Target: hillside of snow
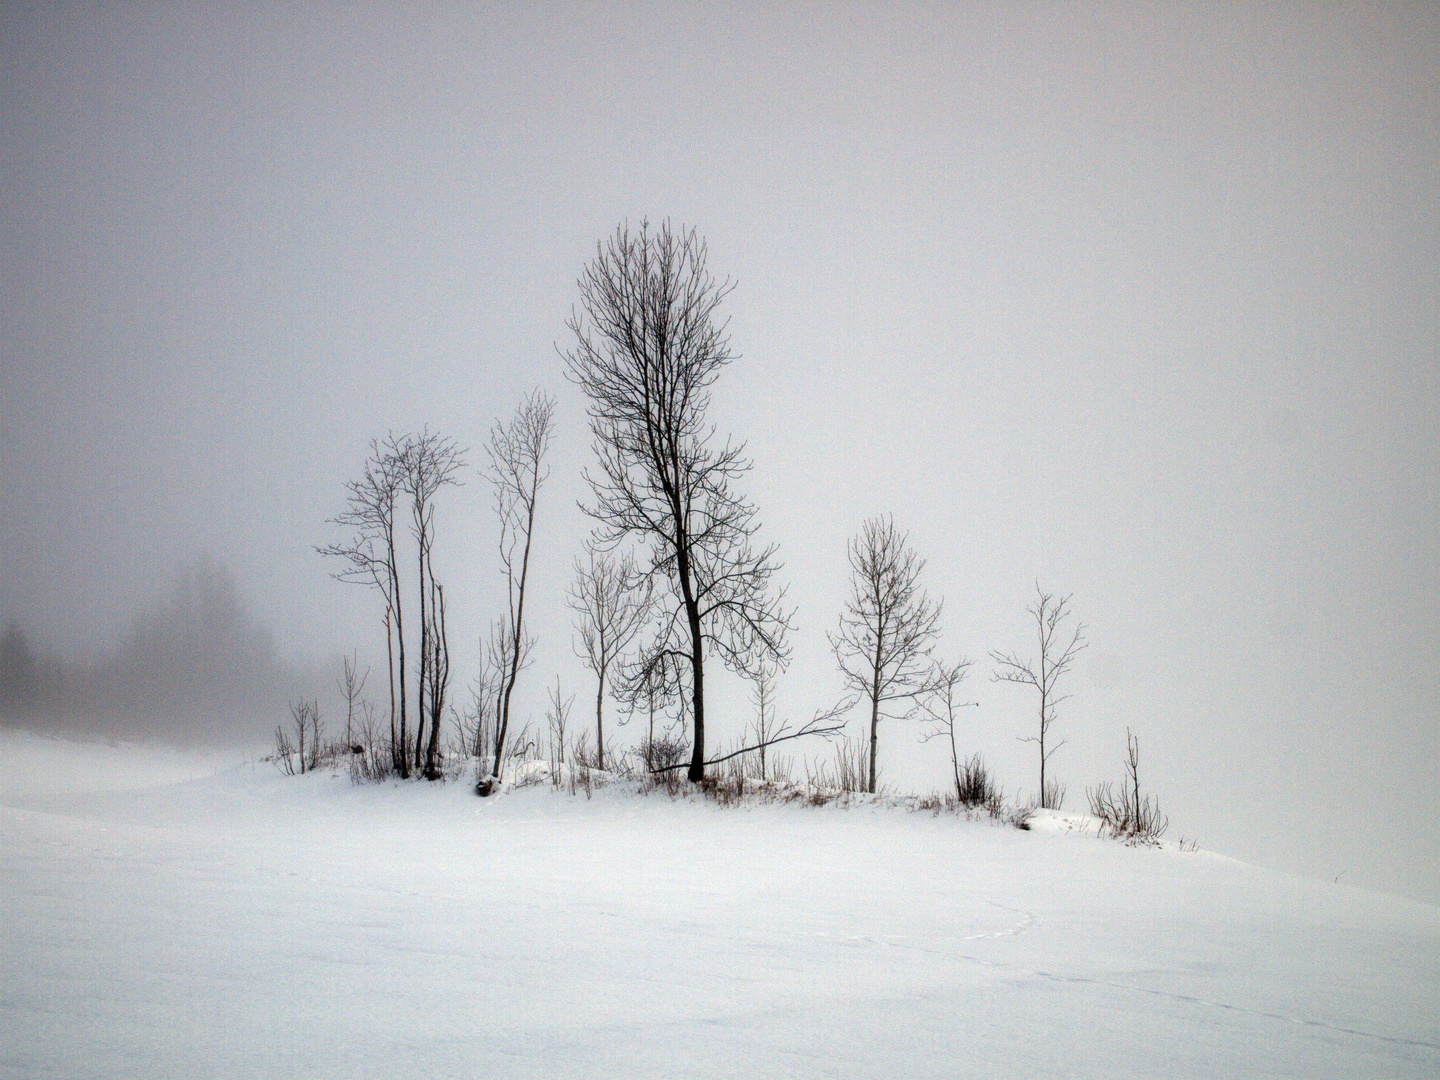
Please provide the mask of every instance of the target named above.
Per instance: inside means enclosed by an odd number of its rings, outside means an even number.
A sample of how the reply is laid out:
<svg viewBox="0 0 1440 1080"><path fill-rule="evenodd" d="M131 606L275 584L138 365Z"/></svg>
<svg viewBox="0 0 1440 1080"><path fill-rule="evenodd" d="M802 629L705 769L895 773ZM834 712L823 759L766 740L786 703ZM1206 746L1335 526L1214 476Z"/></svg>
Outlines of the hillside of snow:
<svg viewBox="0 0 1440 1080"><path fill-rule="evenodd" d="M1258 869L1210 853L1130 848L1049 820L1033 830L880 806L718 805L702 799L529 787L481 801L462 783L358 786L328 771L287 778L266 763L223 761L140 747L75 744L4 731L0 752L0 1077L953 1077L1433 1077L1440 1074L1440 908Z"/></svg>

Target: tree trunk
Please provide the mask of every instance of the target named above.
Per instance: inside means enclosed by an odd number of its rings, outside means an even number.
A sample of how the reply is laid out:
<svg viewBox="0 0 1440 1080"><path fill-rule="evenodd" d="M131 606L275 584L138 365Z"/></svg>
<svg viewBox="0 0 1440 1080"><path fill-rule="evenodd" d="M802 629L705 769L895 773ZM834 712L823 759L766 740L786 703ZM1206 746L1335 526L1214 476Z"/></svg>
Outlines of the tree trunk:
<svg viewBox="0 0 1440 1080"><path fill-rule="evenodd" d="M510 670L504 691L500 717L495 766L495 776L499 779L504 741L508 734L508 722L511 698L518 675L518 668L523 635L523 613L528 566L533 530L535 499L538 492L538 461L527 513L526 534L512 635L512 650Z"/></svg>
<svg viewBox="0 0 1440 1080"><path fill-rule="evenodd" d="M872 712L870 742L870 752L868 784L868 792L873 795L876 790L877 773L876 762L876 756L878 744L878 699L872 698Z"/></svg>
<svg viewBox="0 0 1440 1080"><path fill-rule="evenodd" d="M954 775L957 799L961 796L961 781L958 763L958 749L954 729L954 716L952 711L949 718L948 728L952 754L952 767Z"/></svg>
<svg viewBox="0 0 1440 1080"><path fill-rule="evenodd" d="M425 609L425 586L426 582L425 563L426 533L422 520L419 530L419 548L418 571L420 635L420 664L417 679L417 726L414 759L414 768L417 773L422 771L426 721L425 704L427 679L433 679L433 673L430 669L430 646L428 638L429 625ZM433 696L433 685L430 691Z"/></svg>
<svg viewBox="0 0 1440 1080"><path fill-rule="evenodd" d="M869 762L868 793L874 794L876 790L877 772L876 762L878 743L879 702L881 694L881 677L884 660L883 648L884 628L883 621L877 629L872 671L872 682L870 695L872 704L871 732Z"/></svg>
<svg viewBox="0 0 1440 1080"><path fill-rule="evenodd" d="M604 691L604 678L605 674L603 668L599 674L599 681L597 693L596 712L597 734L597 768L604 770L604 749L603 734L602 711Z"/></svg>
<svg viewBox="0 0 1440 1080"><path fill-rule="evenodd" d="M391 754L392 766L394 761L394 749L396 734L395 675L393 649L393 642L391 634L391 607L387 606L386 614L387 648L387 658L389 681L390 703L390 718Z"/></svg>
<svg viewBox="0 0 1440 1080"><path fill-rule="evenodd" d="M1040 730L1039 737L1040 767L1040 792L1039 803L1042 808L1049 808L1045 788L1045 770L1046 762L1045 739L1046 729L1045 712L1046 697L1042 686L1041 695ZM1042 655L1042 678L1043 676L1043 653Z"/></svg>
<svg viewBox="0 0 1440 1080"><path fill-rule="evenodd" d="M691 602L687 607L691 609L690 622L692 637L692 651L691 658L693 687L692 702L693 724L693 749L688 778L692 783L701 783L704 778L704 731L703 654L698 609Z"/></svg>
<svg viewBox="0 0 1440 1080"><path fill-rule="evenodd" d="M692 757L687 776L690 782L699 784L704 778L704 701L703 642L698 603L692 579L688 537L682 532L677 543L677 568L691 641L693 738Z"/></svg>
<svg viewBox="0 0 1440 1080"><path fill-rule="evenodd" d="M391 747L402 778L408 779L410 772L408 753L406 672L406 658L403 631L402 602L400 598L398 583L398 570L394 573L395 583L395 625L398 650L399 699L400 709L399 747Z"/></svg>
<svg viewBox="0 0 1440 1080"><path fill-rule="evenodd" d="M431 635L434 653L431 664L431 731L426 752L424 776L430 780L440 779L441 773L436 764L438 753L438 742L444 706L444 695L449 675L448 641L445 620L443 589L434 583L433 566L430 572L432 590L431 605L432 619L435 623Z"/></svg>

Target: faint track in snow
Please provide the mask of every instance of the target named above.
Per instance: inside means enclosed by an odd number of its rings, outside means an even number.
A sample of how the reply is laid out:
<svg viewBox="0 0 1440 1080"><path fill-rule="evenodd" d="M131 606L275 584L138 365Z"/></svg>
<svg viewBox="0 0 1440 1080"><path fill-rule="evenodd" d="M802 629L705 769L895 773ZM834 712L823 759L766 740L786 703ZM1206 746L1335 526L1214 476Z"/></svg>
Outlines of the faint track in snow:
<svg viewBox="0 0 1440 1080"><path fill-rule="evenodd" d="M987 901L988 906L1022 917L1018 923L998 930L986 931L960 936L927 937L926 940L942 945L947 944L951 945L969 941L1002 939L1023 934L1038 921L1037 916L1032 912L1000 904L993 901ZM918 935L886 935L879 938L858 938L854 939L889 945L893 947L932 953L943 951L905 943L905 939L913 939Z"/></svg>
<svg viewBox="0 0 1440 1080"><path fill-rule="evenodd" d="M934 939L937 948L908 944L896 937L852 939L853 943L865 942L936 955L948 953L975 965L1010 974L1026 975L1058 983L1083 984L1147 995L1304 1027L1315 1028L1391 1044L1440 1051L1440 1044L1418 1039L1384 1035L1343 1025L1226 1003L1176 991L1148 988L1089 976L1071 975L1021 967L945 949L942 945L977 940L993 940L1022 934L1038 921L1034 913L988 901L990 906L1022 916L1021 923L999 931Z"/></svg>
<svg viewBox="0 0 1440 1080"><path fill-rule="evenodd" d="M986 901L989 906L1023 917L1018 925L994 932L974 934L958 939L964 941L1001 938L1015 936L1025 932L1038 920L1034 913L1021 909L1008 907L993 901Z"/></svg>
<svg viewBox="0 0 1440 1080"><path fill-rule="evenodd" d="M1022 917L1017 924L997 930L987 931L961 936L936 936L924 935L923 940L939 947L930 947L912 943L923 935L909 934L897 934L869 935L862 934L834 935L822 932L809 935L817 938L833 940L836 944L850 947L871 946L884 946L936 955L953 955L953 951L943 946L953 946L962 942L999 939L1016 936L1025 932L1038 920L1034 913L988 901L988 906Z"/></svg>
<svg viewBox="0 0 1440 1080"><path fill-rule="evenodd" d="M1127 991L1290 1024L1336 1032L1386 1043L1440 1051L1440 1044L1397 1036L1389 1036L1337 1024L1216 1001L1184 993L1144 987L1081 975L1067 975L1035 969L1028 969L969 955L960 954L959 958L979 966L1010 974L1026 975L1058 983L1091 985L1111 989Z"/></svg>
<svg viewBox="0 0 1440 1080"><path fill-rule="evenodd" d="M1044 972L1034 972L1038 976L1053 980L1077 983L1091 983L1102 986L1130 991L1278 1021L1295 1025L1323 1029L1393 1044L1440 1050L1440 1044L1396 1036L1389 1036L1335 1024L1219 1002L1177 992L1153 989L1079 976L1062 976Z"/></svg>

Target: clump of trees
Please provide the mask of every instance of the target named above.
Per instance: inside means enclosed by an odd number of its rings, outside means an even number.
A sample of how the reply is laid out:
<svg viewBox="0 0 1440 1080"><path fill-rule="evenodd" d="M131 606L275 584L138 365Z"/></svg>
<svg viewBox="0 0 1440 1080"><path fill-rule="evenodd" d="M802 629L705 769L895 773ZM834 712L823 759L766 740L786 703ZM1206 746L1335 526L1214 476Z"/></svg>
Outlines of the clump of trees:
<svg viewBox="0 0 1440 1080"><path fill-rule="evenodd" d="M499 527L498 552L507 587L505 612L495 623L474 688L468 718L455 709L450 696L452 669L447 620L447 595L436 569L437 507L441 491L461 484L467 453L451 438L429 430L372 440L360 479L347 483L347 508L330 522L350 532L346 539L316 549L343 564L333 577L369 587L379 596L385 633L389 698L388 769L402 778L418 775L433 780L443 776L443 732L448 717L460 735L462 748L483 762L477 789L487 794L496 785L510 739L511 702L520 673L525 669L533 640L526 632L525 611L539 492L549 473L545 459L554 426L554 400L538 391L521 404L507 424L497 422L484 449ZM347 665L345 684L351 738L358 693L354 674ZM388 772L366 765L365 775Z"/></svg>
<svg viewBox="0 0 1440 1080"><path fill-rule="evenodd" d="M448 706L464 752L478 759L476 791L484 796L500 788L509 761L522 754L543 771L538 742L548 734L553 777L571 756L586 769L624 768L605 737L607 693L631 716L649 716L639 755L652 781L705 783L713 765L741 791L746 777L768 778L770 748L791 738L840 735L847 712L863 701L869 729L860 743L841 742L833 765L837 785L847 791L877 792L881 720L926 719L923 740L942 739L950 755L954 805L998 809L1002 792L979 754L963 748L961 689L972 662L936 659L942 604L923 585L924 562L891 517L871 517L849 542L850 590L829 642L840 671L843 699L799 726L776 719L776 677L787 668L793 612L786 607L776 546L760 542L759 512L740 489L752 466L743 442L719 437L710 417L711 394L735 356L721 309L735 286L709 272L707 246L695 230L645 222L617 227L582 271L564 359L567 376L584 392L595 463L584 472L591 498L582 508L595 524L565 599L575 616L574 650L594 675L594 725L566 744L572 698L562 697L558 677L539 733L515 719L515 690L536 644L526 622L540 493L547 480L556 402L537 390L489 434L483 473L493 492L506 601L483 647L466 710L451 705L446 595L434 568L437 497L459 481L466 454L450 439L428 431L372 441L362 477L347 485L347 508L333 522L350 530L350 539L319 549L345 563L335 576L367 585L379 594L387 642L391 766L400 775L440 776L441 730ZM1084 623L1069 627L1071 597L1045 593L1038 585L1030 612L1039 638L1035 657L992 651L994 681L1031 686L1038 694L1038 726L1021 740L1038 744L1040 807L1059 808L1065 791L1046 768L1060 745L1052 736L1062 680L1086 645ZM755 715L739 746L717 754L707 723L707 683L716 662L752 684ZM1134 782L1118 796L1104 785L1091 794L1092 805L1146 822L1147 809ZM353 736L361 680L346 662L347 744ZM526 765L521 782L532 782L537 768ZM362 702L367 732L374 712ZM408 684L413 657L413 709Z"/></svg>
<svg viewBox="0 0 1440 1080"><path fill-rule="evenodd" d="M11 620L0 638L0 719L8 724L25 723L49 717L56 712L66 682L62 664L58 657L48 657L37 655L19 621Z"/></svg>
<svg viewBox="0 0 1440 1080"><path fill-rule="evenodd" d="M332 758L337 748L325 746L322 740L323 729L317 700L302 701L291 705L291 719L294 739L282 724L275 730L275 750L271 760L287 775L301 775L318 767L323 759Z"/></svg>
<svg viewBox="0 0 1440 1080"><path fill-rule="evenodd" d="M465 465L465 453L452 439L426 429L417 434L389 435L383 440L372 440L361 478L347 483L347 507L331 523L351 531L348 539L316 549L323 555L342 560L345 566L334 574L337 579L362 584L376 591L382 599L390 680L390 749L394 771L404 778L418 772L431 780L439 777L439 738L450 678L444 590L435 573L433 552L436 536L435 507L440 490L460 484L459 473ZM415 568L411 584L416 602L415 617L418 655L413 738L410 729L402 555L402 530L406 512Z"/></svg>

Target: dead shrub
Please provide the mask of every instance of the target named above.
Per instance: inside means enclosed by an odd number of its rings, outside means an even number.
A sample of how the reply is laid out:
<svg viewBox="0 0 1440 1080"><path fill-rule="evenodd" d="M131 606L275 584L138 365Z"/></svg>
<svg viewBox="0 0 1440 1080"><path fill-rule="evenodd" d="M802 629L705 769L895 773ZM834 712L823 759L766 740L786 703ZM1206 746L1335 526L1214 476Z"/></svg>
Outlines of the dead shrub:
<svg viewBox="0 0 1440 1080"><path fill-rule="evenodd" d="M1057 780L1047 779L1044 784L1041 793L1033 799L1030 805L1030 809L1062 809L1067 790L1066 786Z"/></svg>
<svg viewBox="0 0 1440 1080"><path fill-rule="evenodd" d="M997 804L1001 801L1001 792L979 754L974 754L966 761L960 764L957 770L957 801L966 808L987 807L993 802Z"/></svg>
<svg viewBox="0 0 1440 1080"><path fill-rule="evenodd" d="M666 735L648 739L641 745L641 755L647 775L642 789L648 791L663 787L672 796L680 790L683 766L690 756L690 747L683 739Z"/></svg>
<svg viewBox="0 0 1440 1080"><path fill-rule="evenodd" d="M1157 799L1148 795L1142 796L1138 780L1138 739L1127 730L1126 780L1116 789L1106 782L1093 789L1086 789L1091 814L1100 819L1102 831L1127 842L1149 844L1156 843L1168 827L1168 818L1161 813Z"/></svg>

